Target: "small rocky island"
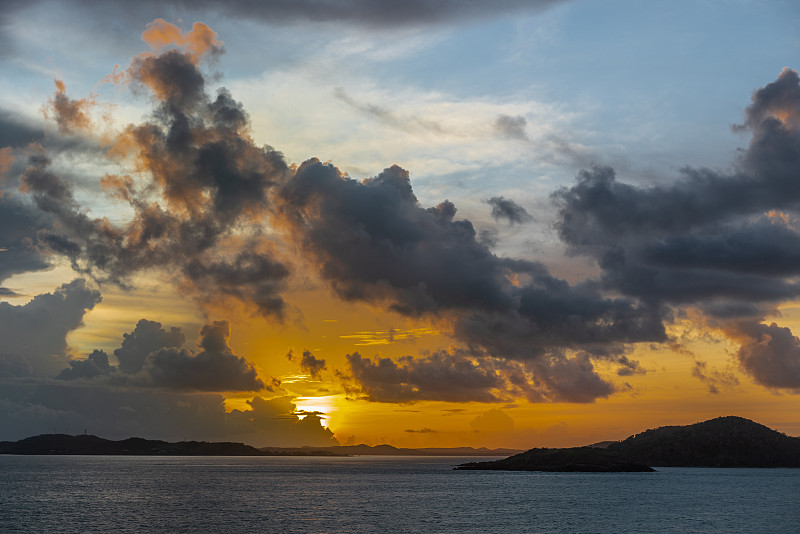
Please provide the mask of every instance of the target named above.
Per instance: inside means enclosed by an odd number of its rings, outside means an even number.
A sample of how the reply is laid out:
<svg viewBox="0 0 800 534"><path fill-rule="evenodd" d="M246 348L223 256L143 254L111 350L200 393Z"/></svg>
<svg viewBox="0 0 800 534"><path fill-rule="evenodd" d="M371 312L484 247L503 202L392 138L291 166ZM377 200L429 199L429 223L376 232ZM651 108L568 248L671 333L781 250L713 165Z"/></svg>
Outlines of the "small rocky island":
<svg viewBox="0 0 800 534"><path fill-rule="evenodd" d="M687 426L669 426L645 431L618 442L605 442L593 446L558 449L534 449L500 460L488 462L475 462L459 465L457 470L482 470L616 472L653 471L649 466L670 467L800 467L800 438L788 436L745 418L726 416Z"/></svg>
<svg viewBox="0 0 800 534"><path fill-rule="evenodd" d="M523 471L576 472L653 472L652 468L641 462L633 461L612 453L606 450L587 446L582 447L555 449L545 448L537 448L500 460L485 462L475 462L463 464L456 467L457 470L500 470Z"/></svg>

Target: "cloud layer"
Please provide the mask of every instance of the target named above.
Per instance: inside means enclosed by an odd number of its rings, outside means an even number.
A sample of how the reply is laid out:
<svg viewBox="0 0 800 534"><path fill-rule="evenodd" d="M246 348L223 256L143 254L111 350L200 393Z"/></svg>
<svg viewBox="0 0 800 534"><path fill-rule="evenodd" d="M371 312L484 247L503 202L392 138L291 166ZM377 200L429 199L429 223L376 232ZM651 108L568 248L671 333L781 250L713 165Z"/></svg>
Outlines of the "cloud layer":
<svg viewBox="0 0 800 534"><path fill-rule="evenodd" d="M448 199L427 208L418 201L408 171L395 164L359 181L314 157L294 167L274 148L254 144L246 111L224 87L210 96L206 65L224 46L209 26L196 22L188 32L157 18L142 35L154 50L138 55L107 79L150 98L153 112L141 123L128 125L107 140L91 134L91 99L72 99L59 81L47 111L63 133L91 139L121 172L100 178L105 192L131 210L131 219L122 225L94 216L79 200L69 179L56 171L44 146L30 146L17 198L0 197L0 217L15 221L0 231L0 245L13 261L3 264L0 278L46 267L50 255L66 256L74 269L98 282L130 287L138 274L153 272L165 274L209 311L222 299L244 304L269 319L282 320L289 314L284 294L295 276L313 272L342 300L362 302L436 324L458 344L451 350L393 360L350 354L340 375L351 393L378 402L412 402L426 400L500 402L521 395L533 401L591 402L625 388L600 375L597 362L616 367L619 377L643 371L627 356L636 343L668 343L667 325L689 308L739 345L742 368L767 388L799 388L797 338L786 328L761 323L781 303L798 297L799 237L795 216L800 200L800 82L796 71L785 69L776 80L754 93L743 124L735 129L751 135L750 144L728 171L686 167L672 184L653 187L624 183L609 166L581 171L574 185L554 192L558 234L570 253L592 259L601 276L573 284L551 273L540 260L498 256ZM210 321L202 330L197 349L185 348L182 332L142 320L114 353L117 367L99 350L65 368L63 338L99 297L83 286L64 287L63 294L90 292L64 315L70 318L41 354L62 355L62 381L198 391L257 391L267 388L250 363L230 350L228 321ZM494 220L522 225L533 217L514 201L498 195L488 198ZM417 3L407 16L432 22L458 8L455 3ZM524 117L501 116L494 132L511 139L526 139ZM19 349L4 371L7 375L33 373L34 352ZM398 6L356 4L366 12L361 20L376 23ZM317 377L327 364L306 350L298 361L305 372ZM31 132L15 127L14 139L30 138ZM344 5L327 4L319 9L332 13ZM520 3L508 2L505 9L521 9ZM485 8L463 8L474 15ZM301 3L285 12L315 4Z"/></svg>

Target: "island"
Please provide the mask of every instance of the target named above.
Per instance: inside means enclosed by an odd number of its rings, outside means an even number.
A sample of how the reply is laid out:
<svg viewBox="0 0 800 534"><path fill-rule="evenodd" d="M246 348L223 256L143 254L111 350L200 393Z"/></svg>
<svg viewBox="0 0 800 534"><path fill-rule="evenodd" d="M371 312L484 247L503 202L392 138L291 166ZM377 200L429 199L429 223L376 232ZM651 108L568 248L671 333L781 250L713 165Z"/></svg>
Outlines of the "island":
<svg viewBox="0 0 800 534"><path fill-rule="evenodd" d="M654 471L650 466L667 467L752 467L757 468L800 467L800 438L787 436L758 423L741 417L725 416L686 426L667 426L648 430L621 441L607 441L584 447L555 449L537 448L496 461L474 462L459 465L454 469L461 470L559 471L564 472L619 472Z"/></svg>
<svg viewBox="0 0 800 534"><path fill-rule="evenodd" d="M522 471L569 472L651 472L655 470L643 463L627 459L603 449L586 446L580 447L555 449L551 448L537 448L500 460L484 462L472 462L459 465L455 470L499 470Z"/></svg>
<svg viewBox="0 0 800 534"><path fill-rule="evenodd" d="M166 456L357 456L365 455L380 456L505 456L520 451L512 449L495 449L466 447L446 448L398 448L388 445L369 446L364 444L347 446L303 447L290 448L284 447L272 447L256 448L242 443L194 441L168 442L159 440L150 440L136 437L115 441L91 435L44 434L15 441L0 441L0 454L31 455L143 455Z"/></svg>

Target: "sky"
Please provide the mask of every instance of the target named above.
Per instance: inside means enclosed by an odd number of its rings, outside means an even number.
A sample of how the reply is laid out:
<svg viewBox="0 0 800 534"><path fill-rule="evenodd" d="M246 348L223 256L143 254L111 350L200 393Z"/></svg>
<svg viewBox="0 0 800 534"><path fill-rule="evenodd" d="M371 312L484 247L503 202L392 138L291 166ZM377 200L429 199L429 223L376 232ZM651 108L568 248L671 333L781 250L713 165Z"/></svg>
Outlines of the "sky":
<svg viewBox="0 0 800 534"><path fill-rule="evenodd" d="M789 435L800 435L800 59L800 8L792 1L707 0L667 2L564 0L472 2L445 1L167 1L5 0L0 24L0 440L54 432L178 440L240 441L258 446L388 444L404 447L510 447L571 446L624 437L645 429L729 415L748 417Z"/></svg>

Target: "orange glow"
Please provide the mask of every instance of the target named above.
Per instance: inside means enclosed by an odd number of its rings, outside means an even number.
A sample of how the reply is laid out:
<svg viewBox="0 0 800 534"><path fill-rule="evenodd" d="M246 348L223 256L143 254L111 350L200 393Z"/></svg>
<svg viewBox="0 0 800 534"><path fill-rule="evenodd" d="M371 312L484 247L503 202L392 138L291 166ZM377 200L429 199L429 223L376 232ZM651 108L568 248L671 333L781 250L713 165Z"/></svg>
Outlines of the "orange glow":
<svg viewBox="0 0 800 534"><path fill-rule="evenodd" d="M12 153L12 149L9 147L0 148L0 180L7 173L14 161L14 157Z"/></svg>
<svg viewBox="0 0 800 534"><path fill-rule="evenodd" d="M195 22L189 32L182 32L179 27L160 18L158 18L147 25L147 29L142 34L142 40L157 51L171 45L183 47L189 51L193 62L197 63L204 54L220 48L224 44L217 39L217 33L202 22Z"/></svg>

